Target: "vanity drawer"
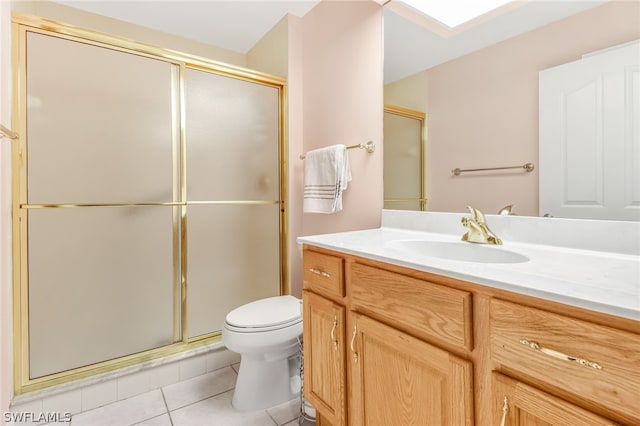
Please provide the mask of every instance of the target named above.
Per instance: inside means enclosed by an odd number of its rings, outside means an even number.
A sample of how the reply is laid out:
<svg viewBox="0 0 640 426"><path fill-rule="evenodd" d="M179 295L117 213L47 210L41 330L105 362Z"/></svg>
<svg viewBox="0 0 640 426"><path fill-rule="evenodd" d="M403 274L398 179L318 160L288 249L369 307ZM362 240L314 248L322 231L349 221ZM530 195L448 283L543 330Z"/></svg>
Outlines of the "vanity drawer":
<svg viewBox="0 0 640 426"><path fill-rule="evenodd" d="M636 422L640 420L640 335L512 303L494 299L491 303L490 314L491 357L507 368L520 372L595 403L604 410L613 410Z"/></svg>
<svg viewBox="0 0 640 426"><path fill-rule="evenodd" d="M304 269L303 276L303 288L308 289L327 296L344 297L344 261L341 257L324 254L309 250L305 250L303 256L303 265Z"/></svg>
<svg viewBox="0 0 640 426"><path fill-rule="evenodd" d="M363 264L355 263L351 266L350 283L352 309L365 313L384 322L426 338L434 337L442 342L472 350L472 300L471 293L455 289Z"/></svg>

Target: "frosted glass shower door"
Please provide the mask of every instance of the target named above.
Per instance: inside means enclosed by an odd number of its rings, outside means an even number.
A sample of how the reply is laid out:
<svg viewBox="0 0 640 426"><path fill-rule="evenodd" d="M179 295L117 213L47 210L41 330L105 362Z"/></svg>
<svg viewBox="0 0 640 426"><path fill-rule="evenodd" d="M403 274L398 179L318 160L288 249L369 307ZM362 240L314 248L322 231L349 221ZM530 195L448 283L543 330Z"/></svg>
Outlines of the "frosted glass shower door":
<svg viewBox="0 0 640 426"><path fill-rule="evenodd" d="M178 290L179 247L173 242L177 240L180 208L175 204L178 185L176 169L179 125L175 105L179 66L142 56L38 33L27 32L27 96L26 191L22 192L21 211L28 231L23 234L23 245L28 248L28 316L29 374L32 379L168 345L181 338L174 316Z"/></svg>
<svg viewBox="0 0 640 426"><path fill-rule="evenodd" d="M385 143L384 166L384 192L385 208L404 210L423 210L423 141L422 137L423 131L423 118L392 112L385 110L384 115L384 137Z"/></svg>
<svg viewBox="0 0 640 426"><path fill-rule="evenodd" d="M279 88L193 69L187 69L185 77L186 111L186 162L188 239L187 252L187 326L189 339L221 330L226 314L236 307L257 299L280 294L279 159L280 133Z"/></svg>

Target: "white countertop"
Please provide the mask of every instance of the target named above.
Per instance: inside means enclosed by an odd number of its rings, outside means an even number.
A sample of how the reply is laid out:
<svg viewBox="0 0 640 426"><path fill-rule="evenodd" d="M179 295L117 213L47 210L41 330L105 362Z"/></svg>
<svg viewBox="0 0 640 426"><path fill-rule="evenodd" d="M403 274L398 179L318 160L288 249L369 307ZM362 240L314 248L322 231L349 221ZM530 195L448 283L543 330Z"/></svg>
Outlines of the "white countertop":
<svg viewBox="0 0 640 426"><path fill-rule="evenodd" d="M450 242L459 242L461 235L423 231L383 226L377 229L300 237L298 242L414 269L472 282L483 285L549 300L640 321L640 255L580 249L503 240L503 245L490 247L496 250L508 250L526 256L530 260L519 263L483 263L445 259L412 252L397 247L397 241L408 240L420 240Z"/></svg>

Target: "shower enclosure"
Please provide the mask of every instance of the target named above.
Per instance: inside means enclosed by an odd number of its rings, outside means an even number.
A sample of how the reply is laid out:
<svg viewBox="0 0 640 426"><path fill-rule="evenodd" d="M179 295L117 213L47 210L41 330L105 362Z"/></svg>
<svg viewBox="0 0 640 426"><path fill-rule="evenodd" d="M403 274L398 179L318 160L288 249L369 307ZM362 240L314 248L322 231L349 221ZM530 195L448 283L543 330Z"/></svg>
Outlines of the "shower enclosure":
<svg viewBox="0 0 640 426"><path fill-rule="evenodd" d="M282 79L27 16L14 17L16 97L15 125L23 136L14 149L14 276L16 394L158 357L217 339L227 312L246 302L286 292L284 237L282 108L285 84Z"/></svg>
<svg viewBox="0 0 640 426"><path fill-rule="evenodd" d="M426 210L425 159L425 113L396 106L385 105L383 118L385 147L384 162L384 208L403 210Z"/></svg>

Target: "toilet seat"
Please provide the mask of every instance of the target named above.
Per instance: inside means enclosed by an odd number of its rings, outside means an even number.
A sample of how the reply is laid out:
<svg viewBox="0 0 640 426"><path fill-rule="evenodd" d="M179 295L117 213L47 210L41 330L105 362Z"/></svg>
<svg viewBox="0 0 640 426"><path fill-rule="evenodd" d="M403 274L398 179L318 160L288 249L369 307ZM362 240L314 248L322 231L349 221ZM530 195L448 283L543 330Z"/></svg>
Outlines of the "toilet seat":
<svg viewBox="0 0 640 426"><path fill-rule="evenodd" d="M299 382L301 352L300 337L303 332L302 301L292 296L278 296L252 302L234 309L226 316L222 332L222 343L231 351L240 354L241 358L232 403L236 409L245 410L265 409L299 397L301 391L291 384L296 376Z"/></svg>
<svg viewBox="0 0 640 426"><path fill-rule="evenodd" d="M251 333L271 331L294 326L302 321L302 307L301 300L289 295L284 296L277 296L255 301L239 307L230 312L226 317L225 323L225 327L229 330L238 332Z"/></svg>

